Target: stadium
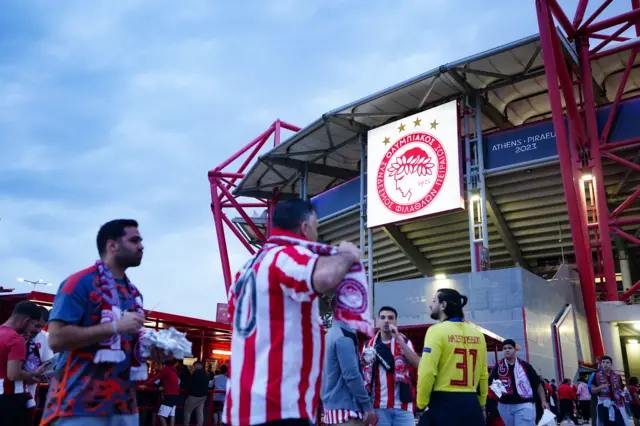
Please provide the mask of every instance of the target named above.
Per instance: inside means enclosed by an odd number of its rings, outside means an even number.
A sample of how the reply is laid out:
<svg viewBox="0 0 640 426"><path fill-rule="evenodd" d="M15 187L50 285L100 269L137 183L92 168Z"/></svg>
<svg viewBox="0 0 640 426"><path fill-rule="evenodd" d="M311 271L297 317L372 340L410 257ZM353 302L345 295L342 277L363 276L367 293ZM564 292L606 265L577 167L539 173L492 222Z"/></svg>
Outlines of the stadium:
<svg viewBox="0 0 640 426"><path fill-rule="evenodd" d="M372 310L391 304L399 310L399 323L418 349L430 321L427 304L438 287L452 287L469 296L468 319L483 329L495 357L499 341L513 337L525 357L547 378L573 377L606 353L626 375L640 375L640 308L634 295L640 286L640 186L640 97L640 1L633 0L627 13L604 18L609 0L587 15L588 1L580 1L575 11L563 11L554 0L537 0L539 34L439 67L326 113L302 128L278 119L268 129L208 174L223 274L227 290L232 281L226 238L237 238L251 254L268 238L270 211L278 200L298 197L311 200L319 216L321 240L334 244L344 239L357 243L366 252ZM256 216L249 210L265 212Z"/></svg>

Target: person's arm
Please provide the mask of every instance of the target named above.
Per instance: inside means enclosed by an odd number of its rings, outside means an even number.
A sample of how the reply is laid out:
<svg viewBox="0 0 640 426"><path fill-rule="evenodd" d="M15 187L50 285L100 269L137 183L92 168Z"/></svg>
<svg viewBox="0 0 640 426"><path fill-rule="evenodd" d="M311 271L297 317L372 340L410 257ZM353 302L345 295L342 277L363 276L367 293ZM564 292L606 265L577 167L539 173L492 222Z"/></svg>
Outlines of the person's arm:
<svg viewBox="0 0 640 426"><path fill-rule="evenodd" d="M543 409L548 409L548 403L546 399L546 395L543 384L542 380L538 374L535 370L530 364L526 363L525 365L527 370L528 377L530 377L532 388L536 389L537 393L542 405Z"/></svg>
<svg viewBox="0 0 640 426"><path fill-rule="evenodd" d="M427 330L425 337L424 347L418 370L417 397L416 401L419 409L424 409L428 406L435 381L436 375L441 354L441 346L440 337L433 326Z"/></svg>
<svg viewBox="0 0 640 426"><path fill-rule="evenodd" d="M154 376L146 380L141 386L146 387L150 386L157 382L159 380L163 379L166 374L167 374L167 370L165 368L161 368L159 372Z"/></svg>
<svg viewBox="0 0 640 426"><path fill-rule="evenodd" d="M324 293L333 290L342 280L353 264L361 259L362 255L359 249L351 243L344 242L340 244L338 254L331 256L321 256L317 262L312 277L312 284L314 289L319 293Z"/></svg>
<svg viewBox="0 0 640 426"><path fill-rule="evenodd" d="M486 342L481 348L478 355L478 367L480 368L479 383L479 401L481 406L485 407L487 401L489 380L488 379L489 377L487 363L487 355ZM481 337L482 339L485 337Z"/></svg>
<svg viewBox="0 0 640 426"><path fill-rule="evenodd" d="M357 400L364 412L370 412L373 408L369 395L365 387L364 379L360 370L357 353L354 348L354 342L347 337L339 337L335 343L337 359L341 370L342 376L352 396Z"/></svg>
<svg viewBox="0 0 640 426"><path fill-rule="evenodd" d="M405 341L406 336L400 334L395 326L391 326L391 331L396 338L404 355L406 361L414 368L418 368L420 363L420 356L417 355L414 349L412 342L408 339Z"/></svg>
<svg viewBox="0 0 640 426"><path fill-rule="evenodd" d="M318 294L332 290L339 284L352 266L360 258L355 254L359 250L352 244L343 242L340 246L340 252L334 255L321 256L302 246L291 246L281 249L275 254L274 261L277 273L277 282L285 295L298 302L312 301Z"/></svg>
<svg viewBox="0 0 640 426"><path fill-rule="evenodd" d="M76 279L72 277L62 283L54 301L53 307L50 314L49 334L48 339L49 345L54 352L77 349L96 344L117 334L134 334L142 327L144 320L142 314L128 312L120 319L114 323L102 323L88 327L80 326L89 306L89 298L92 276L87 276Z"/></svg>
<svg viewBox="0 0 640 426"><path fill-rule="evenodd" d="M23 367L24 361L26 358L26 347L24 339L20 336L16 336L15 338L10 338L8 345L9 348L7 356L7 378L12 381L30 381L42 374L45 366L43 365L34 371L30 372L25 371Z"/></svg>
<svg viewBox="0 0 640 426"><path fill-rule="evenodd" d="M608 387L608 385L606 384L600 386L596 386L594 385L595 373L593 373L589 380L588 385L590 392L592 395L596 395L602 390Z"/></svg>

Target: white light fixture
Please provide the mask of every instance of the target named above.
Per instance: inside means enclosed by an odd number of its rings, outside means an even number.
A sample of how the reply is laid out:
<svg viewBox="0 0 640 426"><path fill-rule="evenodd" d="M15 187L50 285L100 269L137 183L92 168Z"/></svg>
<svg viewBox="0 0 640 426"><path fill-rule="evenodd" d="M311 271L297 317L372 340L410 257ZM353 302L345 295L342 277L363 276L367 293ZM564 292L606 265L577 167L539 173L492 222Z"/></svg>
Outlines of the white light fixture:
<svg viewBox="0 0 640 426"><path fill-rule="evenodd" d="M475 193L471 195L471 201L479 201L481 197L480 198L480 194Z"/></svg>
<svg viewBox="0 0 640 426"><path fill-rule="evenodd" d="M439 274L435 274L435 276L434 276L436 280L443 280L447 278L446 274L442 273L437 273Z"/></svg>
<svg viewBox="0 0 640 426"><path fill-rule="evenodd" d="M632 345L636 345L638 344L638 340L636 339L630 339L629 338L628 343Z"/></svg>
<svg viewBox="0 0 640 426"><path fill-rule="evenodd" d="M17 281L20 282L33 285L33 289L35 290L36 286L39 285L48 286L52 286L52 284L42 279L35 281L30 280L22 278L17 278Z"/></svg>
<svg viewBox="0 0 640 426"><path fill-rule="evenodd" d="M213 349L212 352L212 354L220 355L224 355L229 356L231 355L231 351L215 349Z"/></svg>
<svg viewBox="0 0 640 426"><path fill-rule="evenodd" d="M584 181L590 181L593 179L593 175L591 170L590 169L586 169L582 171L581 178Z"/></svg>

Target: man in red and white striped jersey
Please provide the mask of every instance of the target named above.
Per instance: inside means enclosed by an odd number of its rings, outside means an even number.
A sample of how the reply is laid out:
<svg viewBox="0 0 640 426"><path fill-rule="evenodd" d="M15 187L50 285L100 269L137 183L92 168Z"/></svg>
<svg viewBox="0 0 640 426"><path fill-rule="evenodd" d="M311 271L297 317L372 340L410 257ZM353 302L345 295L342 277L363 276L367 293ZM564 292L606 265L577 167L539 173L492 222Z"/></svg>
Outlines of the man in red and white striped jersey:
<svg viewBox="0 0 640 426"><path fill-rule="evenodd" d="M271 236L257 255L252 258L238 274L229 292L229 311L233 328L229 377L222 422L232 426L252 426L264 424L283 426L308 425L314 422L319 401L324 345L322 324L318 303L318 294L333 290L345 276L353 263L361 258L361 251L354 245L347 242L340 243L338 255L320 256L309 249L318 238L317 217L311 204L302 200L281 201L273 211Z"/></svg>
<svg viewBox="0 0 640 426"><path fill-rule="evenodd" d="M30 372L25 371L23 367L26 356L27 349L24 335L36 335L43 327L39 324L42 314L41 309L34 302L24 301L17 304L10 318L0 326L0 426L23 426L31 424L28 415L27 402L30 397L25 385L35 382L37 377L42 375L46 366L41 366Z"/></svg>
<svg viewBox="0 0 640 426"><path fill-rule="evenodd" d="M373 397L373 405L378 420L376 426L414 426L414 401L410 371L410 367L417 368L420 362L420 356L416 355L412 342L397 330L397 312L393 307L385 306L379 310L378 317L380 331L363 347L364 361L364 375L367 386Z"/></svg>

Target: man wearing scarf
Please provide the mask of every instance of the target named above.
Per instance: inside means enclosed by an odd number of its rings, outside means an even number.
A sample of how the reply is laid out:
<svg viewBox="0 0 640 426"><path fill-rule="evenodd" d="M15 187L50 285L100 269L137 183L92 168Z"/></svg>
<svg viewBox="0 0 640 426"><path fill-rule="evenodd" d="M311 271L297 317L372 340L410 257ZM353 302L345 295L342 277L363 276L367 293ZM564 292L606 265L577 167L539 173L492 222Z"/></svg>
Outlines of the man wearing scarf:
<svg viewBox="0 0 640 426"><path fill-rule="evenodd" d="M141 358L139 340L145 318L141 295L125 274L126 268L140 266L143 252L142 240L136 220L120 219L108 222L101 227L97 236L97 247L100 258L94 265L72 275L61 284L56 295L50 316L49 331L49 344L54 352L59 353L43 413L42 426L53 424L57 426L139 426L135 381L147 379L147 369L145 360Z"/></svg>
<svg viewBox="0 0 640 426"><path fill-rule="evenodd" d="M516 357L516 344L514 340L506 339L502 345L504 358L495 366L489 381L492 385L495 380L500 381L505 388L500 398L499 409L500 415L506 426L532 426L536 424L537 414L536 409L537 401L543 409L548 409L545 391L542 381L533 367L528 363Z"/></svg>
<svg viewBox="0 0 640 426"><path fill-rule="evenodd" d="M597 426L628 426L628 421L625 409L625 402L622 394L623 390L622 377L612 370L612 358L608 356L603 356L600 362L600 367L596 372L592 374L588 382L588 386L592 395L597 396L597 406L596 410L597 422Z"/></svg>
<svg viewBox="0 0 640 426"><path fill-rule="evenodd" d="M363 360L365 384L373 399L373 407L378 418L377 426L405 426L414 425L413 404L414 400L410 372L410 368L417 368L420 362L420 357L415 353L412 342L397 329L397 312L393 307L385 306L379 310L378 315L380 330L365 346L363 353Z"/></svg>

